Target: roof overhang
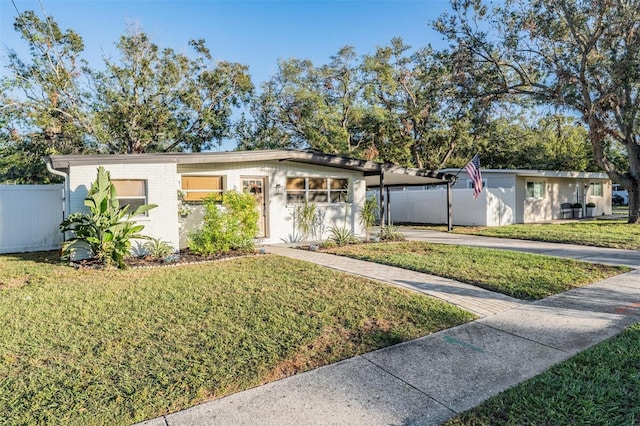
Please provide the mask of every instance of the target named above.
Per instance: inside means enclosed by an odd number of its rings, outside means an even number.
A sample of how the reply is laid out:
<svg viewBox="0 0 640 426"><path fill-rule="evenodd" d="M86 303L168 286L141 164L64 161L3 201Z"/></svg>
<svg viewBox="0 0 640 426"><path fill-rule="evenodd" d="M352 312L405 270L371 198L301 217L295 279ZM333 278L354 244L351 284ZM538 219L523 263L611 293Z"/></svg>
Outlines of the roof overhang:
<svg viewBox="0 0 640 426"><path fill-rule="evenodd" d="M421 169L406 168L386 163L382 163L339 156L304 150L257 150L250 151L213 152L199 153L170 153L91 155L54 155L48 157L53 168L67 173L75 166L122 164L151 164L164 163L187 164L205 164L210 163L223 164L262 161L287 161L331 167L362 172L365 176L367 187L376 187L380 185L380 177L384 174L384 186L399 186L441 184L455 181L455 176L450 174Z"/></svg>
<svg viewBox="0 0 640 426"><path fill-rule="evenodd" d="M519 169L486 169L482 168L480 173L487 174L504 174L525 177L556 178L592 179L610 179L606 173L594 172L561 171L543 170ZM449 173L456 173L462 171L458 169L445 169L440 172Z"/></svg>

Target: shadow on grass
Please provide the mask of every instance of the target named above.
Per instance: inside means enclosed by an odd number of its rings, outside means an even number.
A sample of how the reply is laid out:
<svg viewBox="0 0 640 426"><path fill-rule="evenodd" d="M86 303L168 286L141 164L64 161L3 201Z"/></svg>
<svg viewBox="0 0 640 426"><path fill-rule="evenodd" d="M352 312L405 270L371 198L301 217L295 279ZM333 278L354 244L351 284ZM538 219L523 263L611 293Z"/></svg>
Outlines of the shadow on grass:
<svg viewBox="0 0 640 426"><path fill-rule="evenodd" d="M66 264L60 257L60 252L57 250L50 251L27 252L21 253L10 253L0 254L0 258L4 259L5 262L19 261L23 261L32 262L40 264L51 264L62 265Z"/></svg>

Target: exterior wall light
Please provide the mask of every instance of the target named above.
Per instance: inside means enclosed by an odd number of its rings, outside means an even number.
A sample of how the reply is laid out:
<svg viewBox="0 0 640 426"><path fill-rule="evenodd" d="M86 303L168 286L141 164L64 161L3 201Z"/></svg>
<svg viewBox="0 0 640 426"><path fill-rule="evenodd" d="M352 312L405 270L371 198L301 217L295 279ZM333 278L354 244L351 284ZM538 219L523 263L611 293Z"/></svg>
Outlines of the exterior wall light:
<svg viewBox="0 0 640 426"><path fill-rule="evenodd" d="M278 184L275 185L275 195L281 195L282 193L282 185L278 183Z"/></svg>

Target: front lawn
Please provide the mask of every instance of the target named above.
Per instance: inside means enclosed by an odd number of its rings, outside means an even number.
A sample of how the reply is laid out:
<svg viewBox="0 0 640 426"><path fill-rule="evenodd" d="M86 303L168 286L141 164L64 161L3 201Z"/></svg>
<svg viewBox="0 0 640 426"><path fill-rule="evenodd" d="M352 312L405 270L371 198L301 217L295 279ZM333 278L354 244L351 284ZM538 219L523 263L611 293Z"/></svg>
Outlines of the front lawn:
<svg viewBox="0 0 640 426"><path fill-rule="evenodd" d="M519 224L496 227L477 227L455 226L452 232L460 234L467 234L506 238L564 243L601 247L635 250L640 250L640 225L630 224L622 220L603 220L596 220L566 223L540 224ZM446 227L429 227L430 229L446 231Z"/></svg>
<svg viewBox="0 0 640 426"><path fill-rule="evenodd" d="M615 337L589 349L535 377L500 394L447 422L446 426L517 425L636 425L640 423L640 324L636 324Z"/></svg>
<svg viewBox="0 0 640 426"><path fill-rule="evenodd" d="M502 250L418 242L360 244L326 249L331 253L403 268L449 278L525 300L537 300L578 287L593 283L629 270L629 268L609 266L539 255Z"/></svg>
<svg viewBox="0 0 640 426"><path fill-rule="evenodd" d="M198 265L119 271L78 270L58 264L51 253L0 256L0 425L34 424L123 425L155 417L292 374L471 321L474 316L451 305L426 296L278 256L266 255Z"/></svg>

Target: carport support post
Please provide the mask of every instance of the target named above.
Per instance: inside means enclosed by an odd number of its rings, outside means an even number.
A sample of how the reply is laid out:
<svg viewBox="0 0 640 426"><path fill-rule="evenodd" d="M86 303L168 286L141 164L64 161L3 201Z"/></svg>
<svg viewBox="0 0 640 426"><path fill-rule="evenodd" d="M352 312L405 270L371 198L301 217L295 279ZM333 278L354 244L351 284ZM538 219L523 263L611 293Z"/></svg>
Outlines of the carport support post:
<svg viewBox="0 0 640 426"><path fill-rule="evenodd" d="M385 204L386 200L385 197L384 174L384 169L382 169L380 173L379 181L380 201L379 199L380 207L380 227L384 229L386 216L385 218L386 211Z"/></svg>
<svg viewBox="0 0 640 426"><path fill-rule="evenodd" d="M452 182L448 180L447 185L447 220L448 230L450 233L453 229L452 220Z"/></svg>

